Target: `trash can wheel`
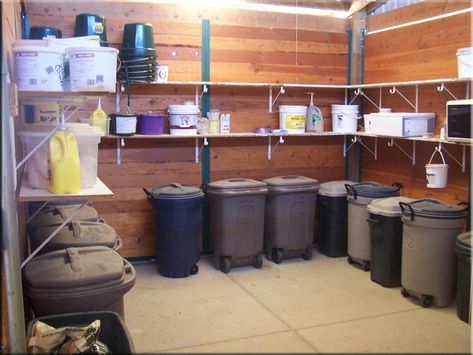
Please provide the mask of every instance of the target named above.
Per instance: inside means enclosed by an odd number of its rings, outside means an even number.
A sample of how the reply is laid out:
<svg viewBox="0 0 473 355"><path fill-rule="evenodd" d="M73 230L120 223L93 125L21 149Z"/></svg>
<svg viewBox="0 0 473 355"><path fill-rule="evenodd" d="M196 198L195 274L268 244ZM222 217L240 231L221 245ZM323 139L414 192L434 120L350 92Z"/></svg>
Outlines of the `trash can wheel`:
<svg viewBox="0 0 473 355"><path fill-rule="evenodd" d="M432 304L432 296L428 295L422 295L421 298L421 303L422 307L427 308L431 306Z"/></svg>
<svg viewBox="0 0 473 355"><path fill-rule="evenodd" d="M302 258L306 260L311 260L313 255L313 253L312 246L308 246L305 251L302 255Z"/></svg>
<svg viewBox="0 0 473 355"><path fill-rule="evenodd" d="M262 255L259 253L257 254L256 254L253 262L253 266L257 269L260 269L262 267L263 261Z"/></svg>
<svg viewBox="0 0 473 355"><path fill-rule="evenodd" d="M283 260L283 249L279 248L273 248L272 251L272 261L277 264L280 264Z"/></svg>
<svg viewBox="0 0 473 355"><path fill-rule="evenodd" d="M221 258L220 256L220 270L225 273L227 273L230 271L231 267L231 261L230 257L226 256L222 256Z"/></svg>
<svg viewBox="0 0 473 355"><path fill-rule="evenodd" d="M190 275L194 275L198 273L199 269L199 268L195 263L190 269L189 273Z"/></svg>
<svg viewBox="0 0 473 355"><path fill-rule="evenodd" d="M350 265L354 263L353 259L349 256L347 258L348 265L349 263Z"/></svg>
<svg viewBox="0 0 473 355"><path fill-rule="evenodd" d="M370 271L370 262L368 261L364 261L362 267L364 272Z"/></svg>
<svg viewBox="0 0 473 355"><path fill-rule="evenodd" d="M405 298L407 298L411 296L409 292L403 287L401 289L401 295Z"/></svg>

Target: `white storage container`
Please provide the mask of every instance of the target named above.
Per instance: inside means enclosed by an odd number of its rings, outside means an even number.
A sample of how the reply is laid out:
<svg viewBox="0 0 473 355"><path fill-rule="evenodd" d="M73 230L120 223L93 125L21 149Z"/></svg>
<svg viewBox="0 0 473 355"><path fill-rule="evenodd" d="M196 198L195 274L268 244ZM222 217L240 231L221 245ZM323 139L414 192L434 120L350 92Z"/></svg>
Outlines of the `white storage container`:
<svg viewBox="0 0 473 355"><path fill-rule="evenodd" d="M170 135L193 135L197 134L197 126L196 126L199 116L200 111L198 106L194 105L189 105L186 104L182 105L170 105L168 109L170 124Z"/></svg>
<svg viewBox="0 0 473 355"><path fill-rule="evenodd" d="M358 123L357 123L360 118L358 114L358 105L331 105L332 109L332 132L349 133L356 132L357 130Z"/></svg>
<svg viewBox="0 0 473 355"><path fill-rule="evenodd" d="M375 134L398 137L406 137L421 136L425 134L434 133L435 121L435 113L416 113L394 112L390 113L386 112L380 113L373 113L365 116L365 128L367 119L369 122L369 132Z"/></svg>
<svg viewBox="0 0 473 355"><path fill-rule="evenodd" d="M79 148L81 173L81 188L89 188L95 186L97 179L97 171L98 145L103 134L99 128L91 126L87 124L81 124L67 124L67 130L73 133L77 140ZM27 162L27 180L30 187L38 189L49 189L48 162L49 139L33 155ZM51 130L51 127L40 126L34 125L34 131L21 131L19 134L25 146L25 155L35 147L46 137Z"/></svg>
<svg viewBox="0 0 473 355"><path fill-rule="evenodd" d="M467 47L465 48L461 48L457 50L458 72L458 77L461 78L469 77L473 77L473 47Z"/></svg>
<svg viewBox="0 0 473 355"><path fill-rule="evenodd" d="M305 132L305 125L307 109L307 106L291 105L280 105L279 108L279 126L281 130L287 130L289 134L296 134Z"/></svg>

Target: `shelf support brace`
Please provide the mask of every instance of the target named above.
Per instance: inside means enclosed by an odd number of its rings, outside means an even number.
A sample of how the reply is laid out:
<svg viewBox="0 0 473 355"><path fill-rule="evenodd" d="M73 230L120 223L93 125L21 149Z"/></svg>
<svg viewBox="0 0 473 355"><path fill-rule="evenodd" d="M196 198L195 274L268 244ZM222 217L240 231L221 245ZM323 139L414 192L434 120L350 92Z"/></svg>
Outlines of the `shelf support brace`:
<svg viewBox="0 0 473 355"><path fill-rule="evenodd" d="M199 97L199 89L197 85L195 88L195 102L196 106L199 106L201 102L203 95L208 92L208 88L206 84L204 84L202 88L202 92Z"/></svg>
<svg viewBox="0 0 473 355"><path fill-rule="evenodd" d="M388 142L387 146L391 147L395 146L400 149L402 153L408 157L412 162L413 167L414 166L416 161L416 141L413 141L412 155L411 155L407 152L392 138L391 138L390 142Z"/></svg>
<svg viewBox="0 0 473 355"><path fill-rule="evenodd" d="M204 139L202 147L199 150L199 138L195 138L195 163L199 163L199 155L201 154L204 147L204 146L208 146L208 141L207 137L204 137Z"/></svg>
<svg viewBox="0 0 473 355"><path fill-rule="evenodd" d="M458 161L450 152L448 152L442 144L440 141L437 147L435 147L436 152L437 151L443 151L454 161L462 168L462 173L465 173L466 167L466 145L463 145L462 148L462 162Z"/></svg>
<svg viewBox="0 0 473 355"><path fill-rule="evenodd" d="M373 105L379 110L380 108L380 106L379 106L372 100L359 88L357 88L354 93L355 93L355 95L352 100L351 100L349 104L351 105L356 98L357 97L360 95L364 97Z"/></svg>
<svg viewBox="0 0 473 355"><path fill-rule="evenodd" d="M45 201L30 217L26 220L26 223L28 223L36 217L43 209L47 205L49 201Z"/></svg>
<svg viewBox="0 0 473 355"><path fill-rule="evenodd" d="M362 142L362 138L358 136L355 135L351 140L351 144L347 147L346 142L346 136L344 136L344 150L343 155L345 158L348 151L349 151L354 144L358 142L359 144L365 148L368 152L372 154L375 160L377 160L377 137L375 137L374 150L370 149L367 145Z"/></svg>
<svg viewBox="0 0 473 355"><path fill-rule="evenodd" d="M396 87L397 86L394 86L389 90L390 94L395 95L393 94L397 93L414 109L416 113L418 109L417 105L418 97L417 93L418 88L416 85L416 103L414 104L401 93Z"/></svg>
<svg viewBox="0 0 473 355"><path fill-rule="evenodd" d="M279 136L279 140L278 141L274 147L271 146L271 141L272 135L268 136L268 155L267 159L270 160L272 159L272 154L279 144L284 144L285 142L284 138L281 136Z"/></svg>
<svg viewBox="0 0 473 355"><path fill-rule="evenodd" d="M53 233L41 243L41 245L36 248L23 262L20 267L20 269L24 269L23 268L33 257L39 253L48 242L58 234L60 230L68 224L79 212L83 207L87 205L89 206L93 203L90 201L84 201L79 207L75 209L73 213L65 219L65 220L59 227L55 229Z"/></svg>
<svg viewBox="0 0 473 355"><path fill-rule="evenodd" d="M273 94L272 88L270 85L269 90L269 110L270 114L272 112L272 108L281 94L285 94L285 91L284 86L281 86L277 95L275 99L274 98L274 102L272 98L273 96Z"/></svg>
<svg viewBox="0 0 473 355"><path fill-rule="evenodd" d="M449 94L456 100L458 100L456 96L446 87L444 83L441 83L440 86L437 86L437 91L440 92L445 91Z"/></svg>
<svg viewBox="0 0 473 355"><path fill-rule="evenodd" d="M116 158L116 163L117 165L121 165L121 148L124 147L125 147L125 142L124 138L120 138L118 139L117 140Z"/></svg>

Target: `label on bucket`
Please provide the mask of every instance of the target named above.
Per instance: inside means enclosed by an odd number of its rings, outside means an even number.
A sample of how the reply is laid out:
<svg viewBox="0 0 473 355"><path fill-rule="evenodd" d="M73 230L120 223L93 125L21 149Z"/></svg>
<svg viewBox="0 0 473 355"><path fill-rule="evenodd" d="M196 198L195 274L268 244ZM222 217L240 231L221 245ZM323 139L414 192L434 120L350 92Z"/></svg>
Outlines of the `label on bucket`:
<svg viewBox="0 0 473 355"><path fill-rule="evenodd" d="M286 129L305 129L305 122L306 118L305 115L287 114L286 115Z"/></svg>

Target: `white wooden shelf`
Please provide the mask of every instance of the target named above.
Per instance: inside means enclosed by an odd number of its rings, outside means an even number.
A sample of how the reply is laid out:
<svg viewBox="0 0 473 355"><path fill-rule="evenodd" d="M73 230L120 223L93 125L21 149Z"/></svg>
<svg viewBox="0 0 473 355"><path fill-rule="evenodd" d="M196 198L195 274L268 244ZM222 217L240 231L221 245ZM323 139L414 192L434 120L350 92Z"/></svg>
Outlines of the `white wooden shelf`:
<svg viewBox="0 0 473 355"><path fill-rule="evenodd" d="M43 189L34 189L28 186L27 180L22 181L21 189L20 190L19 201L23 202L32 201L47 201L70 200L81 200L86 199L91 197L102 196L113 196L113 192L97 177L97 182L95 186L91 188L87 188L81 189L79 193L75 194L54 194L48 191Z"/></svg>
<svg viewBox="0 0 473 355"><path fill-rule="evenodd" d="M247 138L270 137L307 137L338 136L342 136L346 135L345 133L329 132L316 133L314 132L296 133L298 134L288 133L263 133L242 132L223 134L207 134L185 135L172 135L168 134L154 135L144 135L136 134L132 136L128 136L108 135L101 138L120 139L174 139L217 138Z"/></svg>

